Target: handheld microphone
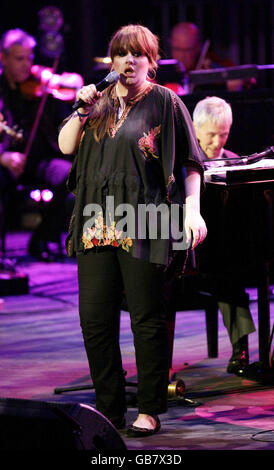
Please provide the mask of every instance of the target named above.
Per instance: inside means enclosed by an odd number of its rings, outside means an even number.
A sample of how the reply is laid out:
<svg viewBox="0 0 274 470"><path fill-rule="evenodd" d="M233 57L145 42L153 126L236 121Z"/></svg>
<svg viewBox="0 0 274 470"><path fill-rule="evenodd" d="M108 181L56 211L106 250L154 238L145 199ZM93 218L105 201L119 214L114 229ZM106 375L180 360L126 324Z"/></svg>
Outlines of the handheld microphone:
<svg viewBox="0 0 274 470"><path fill-rule="evenodd" d="M117 82L118 81L120 77L118 73L116 71L112 71L101 81L99 83L95 84L97 91L102 91L110 85ZM87 104L81 99L80 99L76 101L72 107L73 110L75 111L79 108Z"/></svg>

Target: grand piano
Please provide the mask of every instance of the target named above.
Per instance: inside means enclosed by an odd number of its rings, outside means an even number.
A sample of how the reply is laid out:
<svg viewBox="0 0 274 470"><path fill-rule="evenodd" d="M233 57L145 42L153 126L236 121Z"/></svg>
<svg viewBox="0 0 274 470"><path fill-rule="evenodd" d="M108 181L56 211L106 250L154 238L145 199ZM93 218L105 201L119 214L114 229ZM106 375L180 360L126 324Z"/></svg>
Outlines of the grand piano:
<svg viewBox="0 0 274 470"><path fill-rule="evenodd" d="M207 238L197 251L198 267L201 279L199 288L213 292L218 301L222 293L218 289L220 278L224 284L229 283L233 280L233 285L243 289L252 286L257 288L258 298L258 326L259 360L248 368L250 377L273 381L274 373L271 358L271 347L273 332L273 326L271 333L270 320L269 291L270 281L273 277L274 245L273 229L274 207L274 147L270 147L263 152L244 157L234 165L232 161L229 166L205 170L206 188L201 199L201 210L208 227L208 234Z"/></svg>
<svg viewBox="0 0 274 470"><path fill-rule="evenodd" d="M259 157L249 162L246 158L240 159L241 164L221 171L206 174L206 188L201 198L201 209L208 228L208 234L204 243L195 250L197 276L185 276L186 280L182 284L182 291L195 290L213 293L217 300L223 300L220 286L233 282L229 290L243 292L246 287L256 287L258 291L258 312L259 360L251 371L253 376L262 376L261 371L273 371L270 355L272 334L270 333L269 290L270 279L274 282L273 262L274 258L273 217L274 191L274 160L269 164L265 164L266 160ZM180 95L191 115L198 102L208 96L218 96L230 103L233 115L233 122L226 148L247 157L257 152L261 152L273 145L274 100L273 77L274 65L249 65L209 70L197 70L189 73L189 82L192 92ZM176 89L172 86L179 83L183 86L186 77L178 65L177 61L167 59L159 62L158 79L160 84ZM256 84L252 89L230 92L226 90L225 82L229 79L249 79L255 77ZM216 332L216 322L208 325L210 316L206 309L207 327ZM178 295L180 287L176 287L174 297L178 296L181 303L183 294ZM257 159L264 162L261 167ZM215 340L212 348L216 350ZM194 287L189 284L193 281Z"/></svg>
<svg viewBox="0 0 274 470"><path fill-rule="evenodd" d="M190 72L193 93L180 96L191 115L198 101L208 96L218 96L230 103L233 114L233 122L226 148L244 156L237 165L230 161L229 167L206 171L206 188L201 198L201 209L208 228L208 235L205 241L196 251L196 262L200 277L206 285L200 287L211 288L212 281L216 288L216 280L222 275L223 281L228 283L231 278L241 288L256 287L258 294L258 322L259 360L250 369L250 374L257 378L264 377L274 383L273 357L271 361L271 347L273 332L270 327L269 284L274 281L274 236L273 232L274 212L274 157L273 152L274 134L273 130L274 114L274 100L273 77L274 64L264 66L250 65L214 70L203 70ZM257 84L254 88L237 92L227 92L224 85L226 79L256 77ZM267 149L267 155L259 154ZM221 87L215 87L216 80Z"/></svg>

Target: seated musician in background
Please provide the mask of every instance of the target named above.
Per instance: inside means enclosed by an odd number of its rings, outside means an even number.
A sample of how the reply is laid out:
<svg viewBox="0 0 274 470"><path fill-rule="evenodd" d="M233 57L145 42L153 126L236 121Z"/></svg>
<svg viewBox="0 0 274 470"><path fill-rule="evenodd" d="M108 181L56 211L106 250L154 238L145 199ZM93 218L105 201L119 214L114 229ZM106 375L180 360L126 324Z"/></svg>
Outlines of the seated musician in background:
<svg viewBox="0 0 274 470"><path fill-rule="evenodd" d="M233 118L231 107L225 100L215 96L211 96L202 100L197 103L193 112L193 121L196 134L201 148L203 152L205 169L218 166L223 166L229 164L229 159L238 157L237 154L224 148L228 139ZM228 159L227 162L222 159Z"/></svg>
<svg viewBox="0 0 274 470"><path fill-rule="evenodd" d="M195 24L187 22L180 22L175 25L171 31L170 38L170 50L172 58L175 59L182 64L186 72L203 69L211 69L223 67L228 67L236 65L229 59L221 59L209 49L209 41L203 42L201 32ZM243 85L242 80L227 80L225 85L228 91L238 91L242 89ZM219 87L223 87L222 83L220 84L213 84L213 88Z"/></svg>
<svg viewBox="0 0 274 470"><path fill-rule="evenodd" d="M14 140L10 135L2 132L0 143L0 182L1 186L0 201L4 214L6 210L8 193L15 187L18 182L27 183L44 184L48 188L52 190L54 195L52 201L48 203L42 221L32 235L28 247L29 254L43 260L50 260L50 255L47 245L48 241L59 241L60 232L65 222L64 213L64 202L67 195L65 184L71 165L70 161L62 156L58 148L57 139L57 132L58 126L62 120L68 113L67 105L60 101L48 96L32 145L27 156L25 150L37 113L40 100L35 96L31 71L36 41L33 37L20 29L14 29L6 32L1 39L1 56L2 72L0 78L0 110L2 114L2 118L9 126L18 125L23 131L23 141Z"/></svg>
<svg viewBox="0 0 274 470"><path fill-rule="evenodd" d="M232 275L226 276L223 271L217 273L210 285L211 288L218 301L218 305L223 317L224 324L227 329L232 346L232 354L227 367L227 372L239 375L244 375L245 368L248 364L248 335L256 330L249 308L249 298L239 280L236 281ZM203 152L205 168L229 164L229 159L227 162L219 159L238 158L236 154L224 148L227 141L232 123L232 111L230 105L223 99L214 96L208 97L198 102L193 113L193 123L198 141ZM202 209L207 206L207 215L203 215L206 221L208 228L208 240L205 241L204 246L208 248L211 253L210 263L213 264L215 243L214 236L211 231L218 223L218 217L216 209L217 201L210 199L210 195L205 191L201 201ZM233 240L229 240L230 244L233 250ZM200 254L202 256L203 247L201 247ZM217 254L221 260L222 253ZM236 201L237 206L241 201Z"/></svg>

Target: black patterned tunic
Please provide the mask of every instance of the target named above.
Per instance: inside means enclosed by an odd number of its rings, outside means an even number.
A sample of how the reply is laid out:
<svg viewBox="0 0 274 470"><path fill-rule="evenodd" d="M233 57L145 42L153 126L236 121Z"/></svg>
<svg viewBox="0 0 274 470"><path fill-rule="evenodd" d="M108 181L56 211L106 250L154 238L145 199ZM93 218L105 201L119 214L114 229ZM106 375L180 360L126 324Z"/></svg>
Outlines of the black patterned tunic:
<svg viewBox="0 0 274 470"><path fill-rule="evenodd" d="M143 235L145 228L140 225L145 222L138 217L138 206L152 204L156 206L172 202L184 204L184 182L186 166L191 166L203 175L203 169L200 148L197 142L189 113L179 97L169 89L155 84L149 84L145 91L128 101L122 116L112 126L110 134L106 134L100 143L95 142L93 131L87 121L83 138L79 146L68 180L68 188L77 196L67 239L68 256L72 256L87 249L91 249L95 246L108 245L119 246L125 249L135 257L166 266L170 257L171 239L161 238L160 228L157 224L157 236ZM116 208L122 204L128 204L135 210L135 236L122 237L116 229L118 223L126 215L116 214ZM96 204L102 208L102 213L93 225L87 228L91 215L89 204ZM106 206L107 196L112 196L114 203L114 220L106 224L107 211ZM119 103L114 86L107 89L118 111Z"/></svg>

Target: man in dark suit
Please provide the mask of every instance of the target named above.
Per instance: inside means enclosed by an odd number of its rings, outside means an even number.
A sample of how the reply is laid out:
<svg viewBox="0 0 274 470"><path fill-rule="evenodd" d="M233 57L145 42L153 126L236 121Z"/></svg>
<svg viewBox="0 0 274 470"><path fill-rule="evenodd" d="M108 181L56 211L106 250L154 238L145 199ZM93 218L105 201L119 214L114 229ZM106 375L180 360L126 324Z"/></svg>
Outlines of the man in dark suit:
<svg viewBox="0 0 274 470"><path fill-rule="evenodd" d="M255 328L249 308L249 298L239 280L235 280L233 269L224 262L225 256L233 258L233 240L229 237L231 225L225 234L226 240L220 243L218 227L219 222L218 215L224 210L223 201L217 200L215 192L212 198L212 193L205 191L202 200L202 205L205 209L204 217L208 227L208 237L200 251L202 270L204 261L203 256L205 252L207 260L206 265L210 272L210 276L206 279L217 300L232 346L232 354L227 367L227 372L239 375L244 375L245 369L248 364L248 334L254 332ZM228 160L239 156L225 148L233 120L231 106L224 100L213 95L198 102L193 112L193 122L197 138L204 155L204 164L206 169L232 164ZM235 221L237 217L242 218L243 214L240 208L241 201L232 196L232 202L226 203L226 213L231 221ZM228 256L219 250L219 246L229 253Z"/></svg>

